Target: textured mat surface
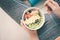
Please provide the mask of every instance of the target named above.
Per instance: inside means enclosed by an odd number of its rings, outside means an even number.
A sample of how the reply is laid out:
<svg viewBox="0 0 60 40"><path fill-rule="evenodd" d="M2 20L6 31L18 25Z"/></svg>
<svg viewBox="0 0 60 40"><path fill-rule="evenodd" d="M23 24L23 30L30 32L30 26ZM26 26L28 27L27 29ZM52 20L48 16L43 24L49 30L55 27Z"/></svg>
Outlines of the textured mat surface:
<svg viewBox="0 0 60 40"><path fill-rule="evenodd" d="M58 36L60 36L60 23L56 21L58 21L59 20L55 20L53 15L52 13L49 17L49 15L45 15L46 20L44 26L40 29L38 31L38 35L40 39L41 40L53 40ZM18 1L14 0L1 0L0 3L1 6L8 14L9 15L18 23L20 23L21 18L23 11L27 8L29 7L23 3L21 4L19 0Z"/></svg>
<svg viewBox="0 0 60 40"><path fill-rule="evenodd" d="M22 19L22 15L24 11L24 10L28 8L28 6L22 2L18 0L17 1L15 0L1 0L0 3L0 5L3 9L4 10L6 11L8 15L9 15L18 23L20 23L21 17Z"/></svg>

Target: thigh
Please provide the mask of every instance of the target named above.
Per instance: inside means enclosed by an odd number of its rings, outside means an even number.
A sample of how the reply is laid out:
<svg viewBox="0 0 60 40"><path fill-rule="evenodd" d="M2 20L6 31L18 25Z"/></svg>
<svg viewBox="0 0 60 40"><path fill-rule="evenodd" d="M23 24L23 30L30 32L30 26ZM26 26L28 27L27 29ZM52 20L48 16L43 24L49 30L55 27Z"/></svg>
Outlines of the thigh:
<svg viewBox="0 0 60 40"><path fill-rule="evenodd" d="M38 35L40 40L53 40L60 35L60 31L59 33L60 27L59 28L60 25L58 24L57 24L53 17L53 15L47 15L46 13L45 18L45 23L42 28L38 30Z"/></svg>

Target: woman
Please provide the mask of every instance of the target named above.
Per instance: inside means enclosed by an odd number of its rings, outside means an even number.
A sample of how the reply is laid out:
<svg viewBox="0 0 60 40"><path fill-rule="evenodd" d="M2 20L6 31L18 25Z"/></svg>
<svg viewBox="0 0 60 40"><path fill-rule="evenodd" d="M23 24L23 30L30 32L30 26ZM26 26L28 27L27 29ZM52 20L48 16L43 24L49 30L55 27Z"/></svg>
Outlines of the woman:
<svg viewBox="0 0 60 40"><path fill-rule="evenodd" d="M60 18L60 11L59 13L60 9L60 5L59 7L58 3L54 2L56 1L51 0L47 0L44 5L45 5L45 8L49 15L52 13L50 12L54 12L54 14L59 20ZM34 31L33 29L33 31L26 28L25 27L22 21L21 20L21 25L28 33L30 37L30 40L41 40L38 38L38 34L36 30ZM58 37L54 40L60 40L60 37ZM46 40L46 39L45 38L45 40ZM48 39L47 38L47 40L48 40Z"/></svg>

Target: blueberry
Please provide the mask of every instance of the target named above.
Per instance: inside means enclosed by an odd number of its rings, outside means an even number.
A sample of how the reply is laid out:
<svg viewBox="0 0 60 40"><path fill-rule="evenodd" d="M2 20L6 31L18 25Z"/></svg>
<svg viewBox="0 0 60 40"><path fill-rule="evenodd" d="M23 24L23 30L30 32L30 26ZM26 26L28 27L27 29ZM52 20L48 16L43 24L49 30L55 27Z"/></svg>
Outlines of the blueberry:
<svg viewBox="0 0 60 40"><path fill-rule="evenodd" d="M37 19L36 18L35 23L38 23L40 21Z"/></svg>

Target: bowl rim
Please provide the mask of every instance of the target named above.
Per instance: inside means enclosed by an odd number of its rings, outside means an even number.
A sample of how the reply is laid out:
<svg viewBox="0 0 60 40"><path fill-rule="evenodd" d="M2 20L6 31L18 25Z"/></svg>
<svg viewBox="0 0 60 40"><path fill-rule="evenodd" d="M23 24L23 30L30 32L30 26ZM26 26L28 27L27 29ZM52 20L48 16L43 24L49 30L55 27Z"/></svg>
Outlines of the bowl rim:
<svg viewBox="0 0 60 40"><path fill-rule="evenodd" d="M43 24L42 22L41 26L38 27L34 29L27 27L24 22L23 22L26 28L27 28L31 30L37 30L41 28L45 22L45 17L42 10L40 8L34 7L29 7L31 8L27 8L23 13L22 17L22 21L24 21L23 18L24 14L29 10L34 9L38 9L40 11L43 18Z"/></svg>

